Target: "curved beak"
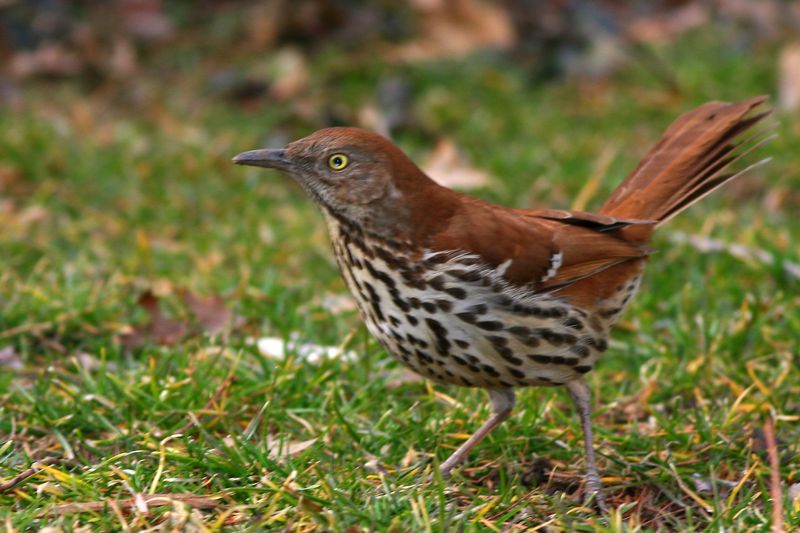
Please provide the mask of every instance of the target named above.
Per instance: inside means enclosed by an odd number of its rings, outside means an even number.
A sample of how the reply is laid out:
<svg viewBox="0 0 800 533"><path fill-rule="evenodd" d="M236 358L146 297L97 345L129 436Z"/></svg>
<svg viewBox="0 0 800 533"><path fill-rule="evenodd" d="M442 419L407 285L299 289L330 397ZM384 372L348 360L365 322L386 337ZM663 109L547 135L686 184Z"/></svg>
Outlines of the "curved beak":
<svg viewBox="0 0 800 533"><path fill-rule="evenodd" d="M288 157L284 149L259 149L244 152L235 156L232 161L236 164L254 166L284 170L289 170L293 164Z"/></svg>

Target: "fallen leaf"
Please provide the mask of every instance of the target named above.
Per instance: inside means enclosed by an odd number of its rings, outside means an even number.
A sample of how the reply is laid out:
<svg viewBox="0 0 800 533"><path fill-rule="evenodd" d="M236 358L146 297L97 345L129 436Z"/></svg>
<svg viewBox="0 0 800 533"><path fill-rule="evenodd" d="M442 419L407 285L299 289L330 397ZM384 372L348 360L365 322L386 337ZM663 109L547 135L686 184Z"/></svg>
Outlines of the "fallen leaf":
<svg viewBox="0 0 800 533"><path fill-rule="evenodd" d="M407 468L418 463L420 459L419 456L419 452L415 450L413 446L409 448L401 461L401 465L403 468Z"/></svg>
<svg viewBox="0 0 800 533"><path fill-rule="evenodd" d="M162 345L173 345L184 336L188 329L188 324L183 321L168 318L161 309L159 298L152 291L145 291L138 299L137 304L148 313L150 319L145 324L134 327L131 332L122 336L122 343L128 349L135 349L147 343L152 343Z"/></svg>
<svg viewBox="0 0 800 533"><path fill-rule="evenodd" d="M719 494L724 497L728 495L732 489L736 487L738 483L720 479L711 480L702 478L699 473L695 473L691 476L695 487L695 491L701 494L714 494L714 484L716 484Z"/></svg>
<svg viewBox="0 0 800 533"><path fill-rule="evenodd" d="M164 10L164 2L160 0L117 0L116 5L118 12L119 19L130 34L144 41L162 41L168 38L173 34L174 28L172 23Z"/></svg>
<svg viewBox="0 0 800 533"><path fill-rule="evenodd" d="M326 293L321 299L319 305L331 313L338 315L339 313L355 311L357 308L355 301L348 293Z"/></svg>
<svg viewBox="0 0 800 533"><path fill-rule="evenodd" d="M640 18L631 22L627 29L627 33L634 41L646 43L662 43L672 41L679 35L707 23L711 16L710 7L698 2L690 2L685 5L673 10L657 10L653 15Z"/></svg>
<svg viewBox="0 0 800 533"><path fill-rule="evenodd" d="M291 47L286 47L277 52L274 59L274 72L273 81L269 90L272 97L279 101L283 101L296 96L301 93L307 88L309 79L308 66L306 59L299 49Z"/></svg>
<svg viewBox="0 0 800 533"><path fill-rule="evenodd" d="M268 435L266 440L269 454L269 457L274 460L296 456L314 444L317 440L317 438L313 438L305 441L288 441Z"/></svg>
<svg viewBox="0 0 800 533"><path fill-rule="evenodd" d="M19 79L35 76L54 77L66 77L78 74L83 66L77 55L56 43L47 43L34 50L18 52L12 56L9 66L9 72L15 77Z"/></svg>
<svg viewBox="0 0 800 533"><path fill-rule="evenodd" d="M416 61L463 57L478 50L486 48L509 49L515 42L514 30L507 12L500 6L476 0L413 0L412 5L417 12L421 27L420 36L414 40L403 44L393 49L389 54L392 59L403 61Z"/></svg>
<svg viewBox="0 0 800 533"><path fill-rule="evenodd" d="M800 483L795 483L790 485L788 491L789 496L794 508L796 509L800 508Z"/></svg>
<svg viewBox="0 0 800 533"><path fill-rule="evenodd" d="M198 323L206 333L213 335L222 332L230 322L231 318L231 313L226 307L224 299L220 295L216 295L208 297L202 297L185 290L181 290L180 294L184 303L195 317Z"/></svg>
<svg viewBox="0 0 800 533"><path fill-rule="evenodd" d="M785 47L781 52L779 62L779 85L778 89L779 95L779 104L780 108L786 111L800 111L800 43L796 42Z"/></svg>
<svg viewBox="0 0 800 533"><path fill-rule="evenodd" d="M403 366L399 368L386 371L379 374L379 377L385 380L385 386L392 389L397 388L409 383L416 383L426 381L423 377Z"/></svg>
<svg viewBox="0 0 800 533"><path fill-rule="evenodd" d="M427 157L422 166L424 171L436 182L446 187L468 189L486 186L490 180L490 175L486 172L471 166L462 158L455 143L450 138L442 138L437 144L433 150Z"/></svg>
<svg viewBox="0 0 800 533"><path fill-rule="evenodd" d="M0 367L18 370L22 369L24 366L18 354L13 346L7 346L0 349Z"/></svg>

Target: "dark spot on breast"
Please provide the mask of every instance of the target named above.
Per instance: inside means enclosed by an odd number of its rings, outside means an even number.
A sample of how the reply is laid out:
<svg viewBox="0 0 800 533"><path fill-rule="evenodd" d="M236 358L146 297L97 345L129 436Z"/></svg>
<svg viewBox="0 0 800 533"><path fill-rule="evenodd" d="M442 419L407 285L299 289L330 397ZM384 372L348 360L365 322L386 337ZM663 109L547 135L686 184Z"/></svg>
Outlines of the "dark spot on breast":
<svg viewBox="0 0 800 533"><path fill-rule="evenodd" d="M461 320L465 322L470 324L474 324L476 320L476 316L472 313L464 312L460 313L457 313L456 316Z"/></svg>
<svg viewBox="0 0 800 533"><path fill-rule="evenodd" d="M450 276L465 282L475 282L480 280L481 276L478 272L473 270L456 269L452 269L445 272Z"/></svg>
<svg viewBox="0 0 800 533"><path fill-rule="evenodd" d="M487 364L483 364L482 369L489 375L493 377L499 377L500 373L493 367Z"/></svg>
<svg viewBox="0 0 800 533"><path fill-rule="evenodd" d="M483 304L478 304L471 306L468 310L468 311L477 315L482 315L487 313L488 309L487 305Z"/></svg>
<svg viewBox="0 0 800 533"><path fill-rule="evenodd" d="M452 309L452 304L450 301L441 299L437 299L436 304L442 311L446 312L450 312Z"/></svg>
<svg viewBox="0 0 800 533"><path fill-rule="evenodd" d="M369 295L367 298L371 305L375 315L379 321L384 322L384 317L380 305L381 300L374 288L370 283L365 281L364 284Z"/></svg>
<svg viewBox="0 0 800 533"><path fill-rule="evenodd" d="M506 308L512 306L513 302L512 298L506 295L499 295L494 297L494 301L495 305Z"/></svg>
<svg viewBox="0 0 800 533"><path fill-rule="evenodd" d="M564 326L577 330L582 330L584 326L582 322L576 317L570 317L563 322Z"/></svg>
<svg viewBox="0 0 800 533"><path fill-rule="evenodd" d="M519 366L523 365L523 360L514 356L512 351L506 347L503 352L499 354L503 357L503 359L508 362L514 365Z"/></svg>
<svg viewBox="0 0 800 533"><path fill-rule="evenodd" d="M552 357L547 355L535 354L528 354L528 358L537 363L544 364L550 364L552 361Z"/></svg>
<svg viewBox="0 0 800 533"><path fill-rule="evenodd" d="M384 261L387 265L387 266L393 270L398 270L402 267L403 263L398 259L396 255L380 247L376 247L375 251L378 257Z"/></svg>
<svg viewBox="0 0 800 533"><path fill-rule="evenodd" d="M455 339L454 341L457 346L463 349L466 349L470 346L469 342L465 341L461 339Z"/></svg>
<svg viewBox="0 0 800 533"><path fill-rule="evenodd" d="M582 345L575 345L570 348L570 351L583 358L587 357L590 353L589 349L586 346Z"/></svg>
<svg viewBox="0 0 800 533"><path fill-rule="evenodd" d="M583 365L581 366L575 366L574 369L578 372L584 374L588 372L592 369L592 367L587 365Z"/></svg>
<svg viewBox="0 0 800 533"><path fill-rule="evenodd" d="M439 322L431 318L426 318L425 321L431 331L435 336L437 340L437 350L443 355L447 355L451 344L447 337L447 329L442 326Z"/></svg>
<svg viewBox="0 0 800 533"><path fill-rule="evenodd" d="M425 311L432 314L436 312L436 306L434 303L426 301L422 303L422 306Z"/></svg>
<svg viewBox="0 0 800 533"><path fill-rule="evenodd" d="M411 355L411 352L400 343L398 341L395 346L396 349L406 358L406 357Z"/></svg>
<svg viewBox="0 0 800 533"><path fill-rule="evenodd" d="M532 334L533 335L530 335L526 338L521 340L526 346L531 347L538 347L541 343L540 339L536 336Z"/></svg>
<svg viewBox="0 0 800 533"><path fill-rule="evenodd" d="M465 299L467 295L466 291L462 288L458 287L450 287L446 289L445 288L445 292L457 299Z"/></svg>
<svg viewBox="0 0 800 533"><path fill-rule="evenodd" d="M428 281L428 285L434 289L440 291L444 290L446 281L445 276L440 274L436 276Z"/></svg>
<svg viewBox="0 0 800 533"><path fill-rule="evenodd" d="M418 324L418 319L413 315L407 312L405 316L407 321L410 325L414 326Z"/></svg>
<svg viewBox="0 0 800 533"><path fill-rule="evenodd" d="M488 320L490 321L480 321L475 324L479 328L490 331L497 331L503 329L503 325L502 322Z"/></svg>
<svg viewBox="0 0 800 533"><path fill-rule="evenodd" d="M418 299L420 298L413 297L409 298L408 302L411 307L415 309L419 309L421 306L421 301Z"/></svg>
<svg viewBox="0 0 800 533"><path fill-rule="evenodd" d="M531 330L529 328L522 326L513 326L509 328L508 327L507 331L517 337L525 338L531 334Z"/></svg>
<svg viewBox="0 0 800 533"><path fill-rule="evenodd" d="M389 318L390 323L395 327L399 327L401 324L400 320L396 317L392 315L390 315Z"/></svg>
<svg viewBox="0 0 800 533"><path fill-rule="evenodd" d="M573 345L577 343L578 340L576 336L574 335L569 334L565 333L566 334L561 334L562 340L565 344L569 345Z"/></svg>
<svg viewBox="0 0 800 533"><path fill-rule="evenodd" d="M507 366L506 367L506 368L509 373L516 378L521 379L525 378L525 373L513 367Z"/></svg>
<svg viewBox="0 0 800 533"><path fill-rule="evenodd" d="M428 343L422 339L419 338L409 333L405 335L407 339L411 344L413 344L417 345L425 349L428 345Z"/></svg>
<svg viewBox="0 0 800 533"><path fill-rule="evenodd" d="M454 361L458 364L463 366L467 366L468 365L467 361L466 361L460 357L455 355L452 356L452 357Z"/></svg>
<svg viewBox="0 0 800 533"><path fill-rule="evenodd" d="M622 311L622 308L618 307L613 308L600 311L599 314L601 317L608 318L612 317L618 314Z"/></svg>
<svg viewBox="0 0 800 533"><path fill-rule="evenodd" d="M426 365L433 364L434 360L428 353L418 349L415 349L414 352L417 358L422 364Z"/></svg>
<svg viewBox="0 0 800 533"><path fill-rule="evenodd" d="M507 346L508 342L508 339L504 337L496 335L489 335L485 337L494 347L500 347Z"/></svg>
<svg viewBox="0 0 800 533"><path fill-rule="evenodd" d="M397 294L396 290L390 294L392 294L392 302L401 310L406 313L410 311L410 307L408 303Z"/></svg>
<svg viewBox="0 0 800 533"><path fill-rule="evenodd" d="M542 328L539 331L540 336L549 343L554 346L558 346L563 343L563 339L562 335L552 331L552 330Z"/></svg>

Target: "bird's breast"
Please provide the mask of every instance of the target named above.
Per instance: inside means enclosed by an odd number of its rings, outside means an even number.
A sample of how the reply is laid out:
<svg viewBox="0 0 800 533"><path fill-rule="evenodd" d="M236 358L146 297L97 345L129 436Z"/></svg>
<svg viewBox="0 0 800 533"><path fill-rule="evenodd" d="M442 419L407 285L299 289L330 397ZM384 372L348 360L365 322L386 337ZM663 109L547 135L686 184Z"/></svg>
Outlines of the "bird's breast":
<svg viewBox="0 0 800 533"><path fill-rule="evenodd" d="M594 320L585 312L556 297L533 293L530 289L510 285L497 270L486 265L475 255L457 251L434 252L414 249L368 236L329 217L329 227L337 262L369 330L390 353L419 374L439 382L467 386L502 387L559 384L573 379L589 371L606 347L608 330L602 321Z"/></svg>

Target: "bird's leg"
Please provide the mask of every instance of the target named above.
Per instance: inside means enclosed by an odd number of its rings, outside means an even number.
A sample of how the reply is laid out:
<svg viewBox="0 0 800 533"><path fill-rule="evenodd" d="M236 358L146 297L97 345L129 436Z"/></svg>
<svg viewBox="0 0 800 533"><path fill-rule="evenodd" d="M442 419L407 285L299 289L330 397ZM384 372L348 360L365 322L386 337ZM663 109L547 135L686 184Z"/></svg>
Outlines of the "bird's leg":
<svg viewBox="0 0 800 533"><path fill-rule="evenodd" d="M494 429L510 416L512 410L515 404L515 395L512 388L504 388L502 389L492 389L488 390L492 406L492 416L466 441L443 462L440 466L440 472L444 478L448 478L452 469L463 461L473 448L489 434Z"/></svg>
<svg viewBox="0 0 800 533"><path fill-rule="evenodd" d="M591 501L593 497L600 510L608 510L602 491L601 480L596 467L593 445L593 438L591 422L591 392L583 379L576 379L565 384L579 413L583 432L587 470L585 477L585 501Z"/></svg>

